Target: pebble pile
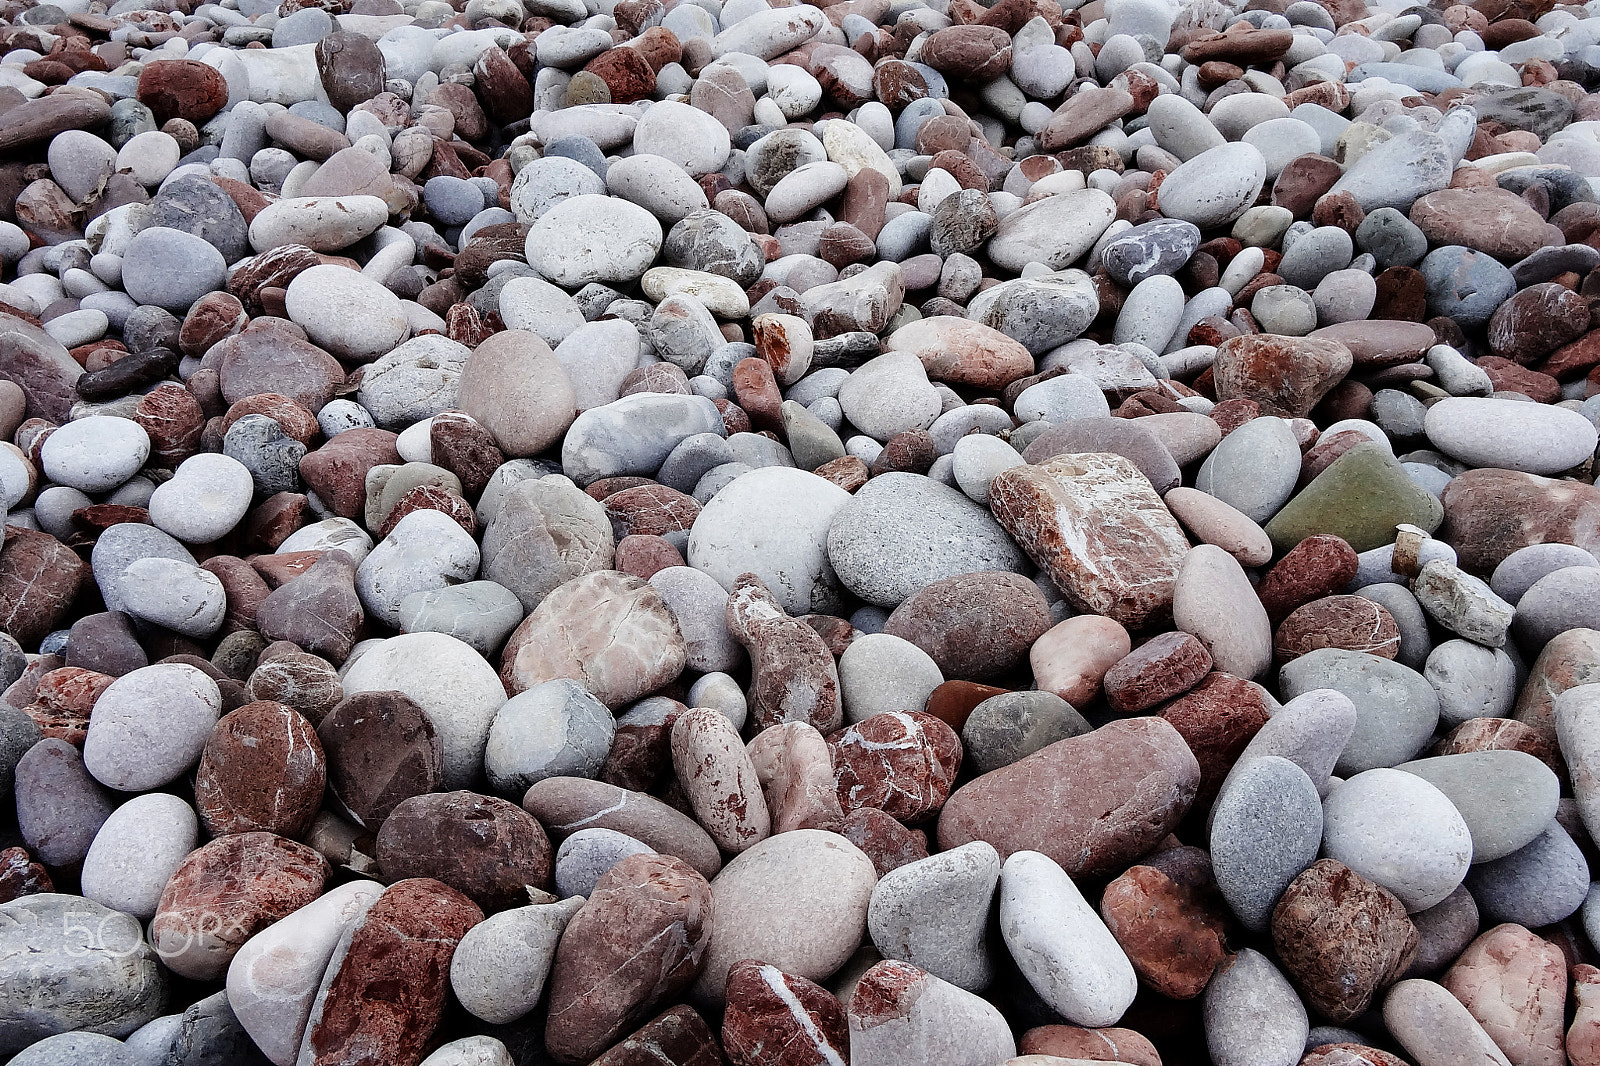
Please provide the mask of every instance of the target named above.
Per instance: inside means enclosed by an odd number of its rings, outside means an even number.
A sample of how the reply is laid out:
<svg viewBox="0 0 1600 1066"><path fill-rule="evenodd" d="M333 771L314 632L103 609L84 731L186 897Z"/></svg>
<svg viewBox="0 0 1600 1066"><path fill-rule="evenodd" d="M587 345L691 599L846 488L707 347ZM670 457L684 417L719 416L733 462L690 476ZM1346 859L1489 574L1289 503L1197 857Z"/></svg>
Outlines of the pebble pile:
<svg viewBox="0 0 1600 1066"><path fill-rule="evenodd" d="M171 0L0 0L0 797L0 968L0 1062L43 1066L1600 1066L1600 409L1600 0L839 0Z"/></svg>

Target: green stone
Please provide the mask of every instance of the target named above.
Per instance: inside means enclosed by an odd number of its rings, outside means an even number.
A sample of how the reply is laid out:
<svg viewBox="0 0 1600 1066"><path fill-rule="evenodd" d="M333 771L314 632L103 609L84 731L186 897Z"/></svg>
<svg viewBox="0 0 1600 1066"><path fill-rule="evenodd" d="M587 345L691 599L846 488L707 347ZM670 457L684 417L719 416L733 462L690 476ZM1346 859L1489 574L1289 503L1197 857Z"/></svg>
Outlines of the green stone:
<svg viewBox="0 0 1600 1066"><path fill-rule="evenodd" d="M1410 523L1432 533L1443 521L1443 506L1434 495L1410 479L1396 458L1376 442L1358 444L1335 461L1283 507L1264 527L1278 553L1286 552L1308 536L1333 533L1345 540L1359 553L1394 543L1397 524Z"/></svg>
<svg viewBox="0 0 1600 1066"><path fill-rule="evenodd" d="M786 435L796 466L803 470L812 471L826 463L844 456L847 452L837 433L798 402L785 400L782 405L781 410Z"/></svg>

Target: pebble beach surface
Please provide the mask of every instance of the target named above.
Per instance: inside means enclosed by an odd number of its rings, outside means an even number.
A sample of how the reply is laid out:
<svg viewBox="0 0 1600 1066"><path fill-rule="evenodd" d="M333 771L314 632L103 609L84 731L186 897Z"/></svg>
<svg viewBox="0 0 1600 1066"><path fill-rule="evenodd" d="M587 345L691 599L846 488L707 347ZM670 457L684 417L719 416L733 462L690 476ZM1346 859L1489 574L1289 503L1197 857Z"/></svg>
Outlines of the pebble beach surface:
<svg viewBox="0 0 1600 1066"><path fill-rule="evenodd" d="M0 1062L27 1066L1600 1066L1600 350L1600 0L994 0L176 0L0 0L0 505Z"/></svg>

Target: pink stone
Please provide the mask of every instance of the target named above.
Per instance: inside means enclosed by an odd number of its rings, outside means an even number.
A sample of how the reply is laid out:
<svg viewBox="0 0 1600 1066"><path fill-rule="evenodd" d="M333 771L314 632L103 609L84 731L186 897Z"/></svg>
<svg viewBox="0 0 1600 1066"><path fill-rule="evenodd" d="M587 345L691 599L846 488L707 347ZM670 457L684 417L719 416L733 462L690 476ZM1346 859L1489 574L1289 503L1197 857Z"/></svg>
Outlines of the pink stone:
<svg viewBox="0 0 1600 1066"><path fill-rule="evenodd" d="M1095 615L1079 615L1058 623L1035 642L1029 655L1037 688L1052 692L1079 709L1085 707L1099 695L1103 681L1111 667L1131 652L1132 644L1127 630L1115 620Z"/></svg>

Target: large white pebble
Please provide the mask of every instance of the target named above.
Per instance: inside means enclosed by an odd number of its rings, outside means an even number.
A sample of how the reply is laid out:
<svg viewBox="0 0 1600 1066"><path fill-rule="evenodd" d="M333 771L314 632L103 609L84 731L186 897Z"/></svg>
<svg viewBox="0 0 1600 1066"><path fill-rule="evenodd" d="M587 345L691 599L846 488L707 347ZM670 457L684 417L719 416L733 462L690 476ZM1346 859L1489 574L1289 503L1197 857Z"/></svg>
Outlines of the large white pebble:
<svg viewBox="0 0 1600 1066"><path fill-rule="evenodd" d="M309 268L295 277L288 286L285 302L289 319L305 329L309 340L333 354L351 360L369 359L386 354L410 334L410 326L401 300L383 285L352 270L331 263Z"/></svg>
<svg viewBox="0 0 1600 1066"><path fill-rule="evenodd" d="M107 907L147 921L154 916L167 881L198 843L199 825L194 809L180 797L166 793L152 793L135 797L115 810L100 828L84 860L81 877L82 895Z"/></svg>

